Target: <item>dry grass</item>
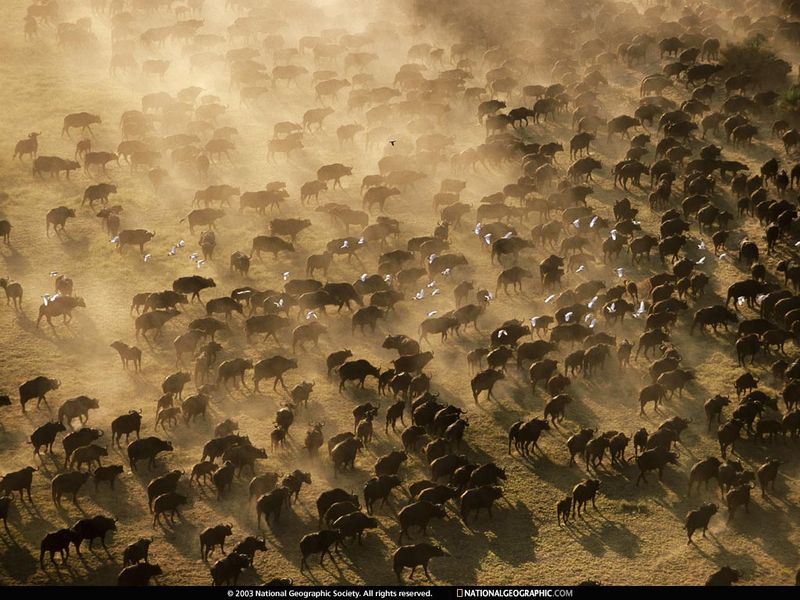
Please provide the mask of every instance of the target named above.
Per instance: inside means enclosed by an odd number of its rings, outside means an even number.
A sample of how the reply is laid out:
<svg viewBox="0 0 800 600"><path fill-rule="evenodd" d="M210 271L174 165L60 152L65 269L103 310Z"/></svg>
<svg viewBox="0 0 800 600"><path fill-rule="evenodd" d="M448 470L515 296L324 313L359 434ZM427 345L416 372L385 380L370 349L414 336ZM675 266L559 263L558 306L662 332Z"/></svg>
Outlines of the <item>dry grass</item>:
<svg viewBox="0 0 800 600"><path fill-rule="evenodd" d="M343 233L323 215L299 207L298 189L323 163L340 162L355 166L343 192L325 193L323 199L359 206L360 177L373 172L380 154L363 152L363 133L356 146L338 148L335 127L354 120L341 101L323 133L306 136L305 151L290 162L265 163L266 143L277 120L296 120L315 103L307 78L297 90L277 90L254 110L239 108L236 93L229 93L223 68L191 76L177 49L165 48L174 62L166 80L108 78L109 38L102 18L93 19L101 41L97 57L55 47L53 31L43 30L38 44L25 43L21 31L26 2L8 0L0 28L0 103L2 107L0 180L9 197L0 210L14 225L11 246L1 248L3 271L24 284L26 295L23 313L0 309L0 384L15 398L18 384L39 373L59 377L64 385L48 398L54 409L66 398L85 393L101 399L88 424L110 430L110 420L132 408L144 409L144 435L151 435L160 381L175 369L171 339L203 311L196 303L166 327L162 339L146 348L142 374L125 373L109 344L117 338L133 344L134 332L128 306L133 293L168 288L175 277L199 271L189 258L198 241L179 220L188 212L193 191L205 186L192 173L177 174L175 190L156 198L145 178L113 166L109 172L121 191L112 201L124 205L123 226L155 229L158 237L147 247L153 258L146 264L134 249L118 255L94 216L78 201L89 178L79 171L70 182L32 181L28 164L9 160L14 142L31 131L42 131L41 154L72 156L75 141L59 137L63 115L83 110L103 115L94 147L112 150L119 141L118 120L123 110L138 108L142 93L201 84L231 107L220 123L239 127L234 164L214 165L210 179L259 190L269 180L285 180L293 196L282 215L310 215L314 227L300 236L297 255L255 263L248 281L228 274L227 257L235 250L249 251L251 237L267 230L268 219L231 211L220 224L218 259L199 270L217 280L219 296L240 285L279 289L284 270L300 278L306 256ZM750 584L787 584L798 566L797 461L782 470L775 497L754 499L751 514L726 525L724 508L713 520L708 539L687 547L682 526L684 514L702 501L720 500L712 491L686 499L687 472L695 460L718 453L714 437L705 432L702 402L715 393L733 393L732 380L740 373L732 354L732 334L691 338L683 316L674 341L699 377L682 399L668 401L661 415L638 416L637 395L647 373L643 360L622 374L612 364L601 378L575 381L569 392L576 398L562 427L543 437L544 456L530 461L506 454L507 427L518 418L541 414L545 399L541 390L532 396L524 374L510 368L510 376L496 388L497 401L472 404L464 354L486 341L486 333L507 318L525 318L548 311L540 285L528 283L521 295L496 299L480 322L483 333L470 332L460 340L432 344L436 356L429 369L443 400L469 409L468 454L476 463L494 460L507 469L506 502L500 502L491 521L484 515L469 530L454 513L431 527L431 536L455 556L431 563L435 583L487 584L514 583L571 584L590 577L611 584L697 584L723 563L742 569ZM169 432L177 450L161 459L156 473L130 473L123 451L111 449L107 462L127 465L116 491L84 489L77 507L67 501L57 510L50 501L49 479L57 472L62 453L44 459L34 481L35 504L15 502L7 533L0 534L0 582L7 584L113 584L125 545L142 536L152 536L151 559L164 567L163 584L209 584L208 568L200 561L197 534L206 526L233 521L234 542L256 531L255 508L247 503L246 478L222 501L183 482L192 500L176 529L152 528L144 489L151 476L173 468L191 469L216 422L231 416L258 446L267 446L274 412L285 397L271 391L258 395L245 391L215 398L209 421ZM350 335L349 315L332 316L319 350L299 355L300 368L288 377L290 386L304 379L317 382L308 410L301 410L288 448L257 464L257 471L309 469L315 482L266 534L269 548L240 581L253 584L278 576L292 576L296 583L393 583L390 561L399 530L390 510L379 512L380 529L367 535L364 547L349 546L333 564L299 573L298 539L316 529L315 496L332 485L360 491L377 457L400 445L398 436L382 434L358 459L356 472L335 478L327 456L309 461L301 447L306 423L324 420L326 437L349 428L354 405L375 398L375 384L340 395L324 373L324 355L343 346L385 367L394 356L378 348L385 333L413 334L428 310L448 311L457 277L439 282L441 296L400 304L396 315L371 336ZM581 467L567 467L566 438L583 424L631 432L642 426L654 429L663 417L677 414L694 419L681 448L681 467L668 469L663 482L634 487L636 468L601 468L602 490L597 510L565 528L555 524L555 503L588 473ZM101 551L71 559L67 568L38 569L38 543L45 533L102 511L120 519L107 556ZM36 463L26 442L31 431L50 417L46 408L22 414L16 405L1 411L0 456L3 472ZM70 327L35 327L40 294L52 292L51 270L70 275L87 304ZM402 221L404 236L427 234L436 222L429 199L445 168L416 190L388 202L388 213ZM340 5L301 23L289 13L286 39L341 25L358 32L370 18L392 19L386 8ZM470 226L453 233L453 246L468 255L470 265L462 274L491 289L498 270ZM635 107L639 74L615 67L603 99L614 115ZM456 136L458 151L483 141L472 107L455 106L442 128ZM396 39L380 40L377 83L388 85L414 37L406 31ZM701 302L711 304L741 272L738 266L709 257L706 267L714 286ZM469 198L473 203L518 175L481 172L467 173ZM227 357L243 355L258 358L288 350L272 343L248 345L235 325L236 336L223 339ZM362 252L363 266L337 260L329 279L349 282L376 267L379 248ZM60 204L77 208L64 237L44 236L45 211ZM779 444L771 448L744 442L741 459L755 467L769 454L788 459L797 449ZM602 176L590 201L605 216L621 194ZM563 115L556 124L529 128L536 140L570 139ZM624 143L597 143L605 174L625 152ZM597 264L565 281L570 286L589 278L614 279L613 265ZM207 31L219 31L235 17L218 7L206 14ZM408 483L429 475L418 456L402 470ZM619 338L637 338L642 324L632 319L613 331ZM761 140L744 158L758 165L773 151ZM63 2L69 20L88 14L88 2ZM655 260L628 273L639 282L662 268ZM413 135L398 132L397 152L413 151ZM644 209L643 227L657 231L657 216ZM175 258L166 251L181 238L188 244ZM447 47L451 41L426 32L420 37ZM759 235L757 223L739 224L753 236ZM164 14L144 19L148 26L166 21ZM767 379L763 357L753 370ZM643 202L647 192L633 191L631 197ZM541 259L541 248L524 262Z"/></svg>

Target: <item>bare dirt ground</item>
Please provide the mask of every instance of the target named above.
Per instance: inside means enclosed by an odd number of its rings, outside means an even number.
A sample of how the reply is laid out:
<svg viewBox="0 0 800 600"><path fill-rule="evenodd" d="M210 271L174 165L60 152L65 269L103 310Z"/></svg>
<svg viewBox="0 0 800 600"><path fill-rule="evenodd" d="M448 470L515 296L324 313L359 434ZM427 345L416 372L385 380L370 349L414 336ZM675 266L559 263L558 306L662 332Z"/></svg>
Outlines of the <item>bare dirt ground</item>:
<svg viewBox="0 0 800 600"><path fill-rule="evenodd" d="M63 22L90 15L98 43L87 50L58 47L54 27L40 26L38 41L26 42L22 30L27 2L7 0L0 9L0 141L0 188L9 195L0 202L0 216L13 222L11 245L0 247L4 273L25 286L23 311L0 307L0 385L15 403L0 409L0 473L34 465L33 503L14 501L7 532L0 532L0 582L9 585L114 584L124 546L143 536L153 537L150 558L162 566L161 584L198 585L212 581L198 551L198 533L222 521L234 524L233 543L257 531L255 506L247 500L247 476L220 502L211 489L180 483L191 499L176 527L153 527L144 489L151 477L177 467L189 472L218 421L231 417L258 447L267 447L269 459L257 462L256 472L308 470L314 481L276 524L264 529L268 546L239 582L254 585L278 576L292 577L297 584L393 584L391 559L400 529L390 509L378 510L379 528L337 555L337 562L300 573L298 543L302 536L317 529L315 499L323 490L337 486L360 493L377 457L401 446L399 436L379 430L350 473L335 476L326 452L310 460L301 446L307 424L324 421L326 438L352 427L351 411L358 403L378 400L374 379L362 390L337 391L338 381L325 378L325 355L344 346L385 369L396 354L379 346L388 332L417 336L417 326L431 312L454 308L452 289L463 278L492 290L500 267L491 264L487 246L473 232L474 212L451 235L452 248L467 255L469 266L450 276L439 276L422 301L404 301L375 333L352 334L347 310L322 319L329 328L318 349L296 355L300 366L286 377L289 388L303 380L316 382L309 408L300 409L287 448L269 452L269 437L276 408L288 398L266 385L259 395L248 389L214 396L208 420L156 434L171 440L176 450L160 457L156 471L131 473L124 450L111 447L105 463L126 465L115 491L86 485L76 506L67 500L57 509L50 500L50 479L64 464L60 437L53 457L32 458L28 435L52 415L45 406L22 414L17 403L17 385L38 374L61 378L61 388L47 396L53 413L63 400L85 393L101 401L87 423L110 432L111 419L132 409L144 410L143 435L154 435L155 404L163 378L176 370L171 340L205 311L195 302L167 326L157 343L138 342L145 352L141 374L124 371L109 344L116 339L136 343L129 302L136 292L169 289L174 278L196 273L215 278L217 289L204 291L204 299L225 295L238 286L281 289L284 273L304 278L305 258L345 231L326 215L300 206L299 189L324 164L338 162L354 167L342 190L323 192L322 200L361 208L360 183L385 153L413 153L415 136L399 120L388 140L365 152L364 133L340 147L334 134L338 125L364 121L363 114L347 111L345 89L320 133L305 134L303 151L270 165L265 150L276 121L299 121L307 109L318 106L309 76L300 77L297 88L281 84L250 107L240 105L223 63L192 72L177 42L152 51L136 45L138 61L161 56L172 61L164 80L139 73L109 77L110 39L108 15L91 15L89 1L60 1ZM443 343L431 337L435 357L428 369L441 400L468 409L467 455L475 463L494 461L506 469L505 496L490 519L484 514L468 528L450 506L448 519L432 523L429 537L453 555L431 563L434 584L573 584L588 578L608 584L699 584L722 564L741 569L746 584L789 584L799 564L797 445L741 443L740 458L753 469L769 455L785 459L775 493L764 499L755 489L750 512L726 524L726 508L713 518L708 538L687 546L682 518L703 500L723 504L714 488L687 499L688 470L695 461L719 453L715 435L706 432L702 403L717 392L734 396L733 381L740 373L732 347L734 333L689 337L690 311L683 315L672 339L698 376L681 399L668 400L660 415L639 416L638 390L649 381L644 360L621 372L613 360L600 377L573 379L567 419L541 439L542 456L529 460L507 454L507 428L516 420L541 414L547 398L541 389L532 395L526 373L510 365L508 377L495 388L496 400L472 403L465 353L487 342L487 333L508 318L525 319L551 311L539 281L527 280L522 293L495 298L480 321L480 329ZM232 160L213 163L207 183L192 170L168 165L174 186L156 196L145 175L111 163L108 176L120 189L111 202L123 205L122 227L155 229L147 263L134 248L118 254L91 210L79 204L85 186L105 178L76 171L69 181L31 178L30 161L10 160L15 141L40 130L40 154L72 157L76 139L60 135L63 116L80 110L102 115L92 147L113 152L120 140L119 119L124 110L139 109L142 94L163 90L171 93L198 84L229 108L215 124L238 128ZM691 418L677 468L668 468L662 481L635 486L637 468L601 466L598 508L566 527L556 525L555 503L588 475L583 465L568 467L565 440L583 425L632 432L643 426L651 430L672 414ZM308 216L314 224L299 237L295 254L255 261L247 279L228 272L228 255L237 250L249 253L252 236L267 233L270 218L231 209L219 224L217 258L198 267L190 257L199 247L184 221L194 192L211 183L229 183L253 191L274 180L286 181L290 196L280 216ZM395 24L397 35L379 35L369 49L381 58L367 69L375 74L375 86L389 85L412 43L427 42L446 49L455 41L433 23L412 23L407 12L387 2L265 3L284 24L278 30L292 47L300 36L340 27L356 33L377 20ZM71 557L67 566L38 568L39 541L47 533L99 512L120 520L108 548ZM450 170L444 163L421 184L388 201L385 213L400 220L402 237L387 248L404 247L407 237L430 234L439 217L431 209L431 197ZM610 116L631 112L637 104L640 76L660 69L655 52L644 66L609 68L601 98ZM35 325L42 294L53 293L52 271L68 274L86 303L69 326ZM628 144L601 136L594 148L603 165L589 203L609 219L613 202L624 195L609 179L610 166L623 157ZM437 128L455 138L454 152L482 143L486 131L477 123L474 103L458 100ZM740 267L689 244L691 258L708 257L703 268L712 278L711 289L692 308L715 303L733 280L745 277ZM634 268L624 254L616 265L598 263L565 278L565 288L596 277L615 284L617 266L638 282L663 269L657 259ZM290 341L246 344L239 316L233 316L232 336L221 336L225 358L290 354ZM519 177L517 166L504 170L465 171L465 200L473 203ZM359 252L360 262L337 258L327 280L354 281L364 272L375 273L380 249L376 244ZM758 166L776 151L765 120L755 145L744 154L725 148L726 157ZM570 140L569 118L565 112L552 123L529 127L524 135L535 141ZM221 33L238 15L218 2L205 2L203 33ZM45 234L45 212L61 204L77 210L62 236ZM627 194L638 204L644 230L657 233L659 216L646 209L646 189ZM407 484L430 475L423 457L414 454L400 472ZM172 11L136 14L136 30L174 23ZM599 325L620 339L637 339L643 324L632 319L619 327ZM753 368L770 394L781 389L767 374L769 361L762 356ZM748 218L734 225L758 241L764 230ZM532 268L549 252L539 247L519 260ZM551 83L550 69L542 67L524 83ZM210 51L221 53L245 43L225 41ZM173 123L160 123L159 134L177 133ZM393 505L402 507L407 493L398 490ZM173 257L168 251L182 239L187 243ZM310 53L297 60L315 71ZM535 218L518 230L526 238ZM471 86L484 84L478 68ZM766 261L773 276L777 256ZM566 153L557 156L562 169L568 161Z"/></svg>

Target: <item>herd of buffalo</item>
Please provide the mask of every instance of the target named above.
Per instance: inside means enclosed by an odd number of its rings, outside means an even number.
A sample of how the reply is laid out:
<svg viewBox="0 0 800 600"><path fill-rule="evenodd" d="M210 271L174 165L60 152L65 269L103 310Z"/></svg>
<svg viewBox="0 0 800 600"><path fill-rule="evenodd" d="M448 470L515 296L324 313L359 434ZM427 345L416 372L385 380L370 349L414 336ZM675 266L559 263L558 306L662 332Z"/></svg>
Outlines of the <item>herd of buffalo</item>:
<svg viewBox="0 0 800 600"><path fill-rule="evenodd" d="M98 542L119 565L119 585L170 583L170 555L149 556L153 538L184 526L180 512L202 497L212 504L231 497L258 522L251 532L205 512L198 545L208 583L235 585L281 537L281 515L315 504L316 514L290 558L300 573L312 572L375 540L370 530L394 528L388 581L458 559L460 549L435 532L438 521L460 519L468 529L516 517L507 466L518 461L533 465L521 486L534 487L541 459L582 478L539 518L570 529L609 505L677 479L692 507L674 538L706 547L708 533L751 518L754 505L795 494L800 426L800 217L798 211L800 93L787 60L800 46L800 1L634 2L574 0L537 14L536 35L502 34L474 2L413 2L413 26L373 19L360 27L302 29L317 9L311 1L95 0L36 0L23 16L25 41L79 57L110 48L108 76L118 86L137 80L149 90L119 116L97 101L64 116L62 130L20 131L10 167L65 201L26 222L0 220L0 233L7 248L25 228L41 227L45 238L68 239L73 221L94 222L96 238L108 240L106 261L127 263L138 293L124 301L128 335L92 349L132 377L157 377L160 391L143 410L137 400L102 423L95 415L106 401L103 389L65 395L57 369L1 382L0 419L8 423L17 402L30 443L30 465L0 469L0 513L7 535L26 529L27 506L78 504L80 495L121 494L118 478L139 478L153 517L126 548L113 543L116 532L134 527L112 509L65 523L40 539L39 569L60 569ZM80 290L91 273L52 273L53 288L29 292L23 271L0 279L11 317L38 303L35 327L45 335L69 336L102 300ZM145 223L127 216L133 181L161 202L181 204L180 242L166 241L155 210ZM700 389L690 356L712 351L733 356L738 368L722 387ZM257 149L240 143L252 113L265 113L281 94L289 94L296 119L273 122ZM168 289L154 289L137 269L198 249ZM240 397L277 398L274 422L239 430ZM304 163L322 143L377 157L368 171L344 162ZM626 430L581 417L590 385L596 402L624 406ZM258 190L236 180L234 164L245 153L257 155L264 183ZM485 419L513 390L524 417L506 426ZM733 562L708 575L708 586L747 582L747 573ZM603 397L603 382L624 378L637 384L635 399ZM195 446L181 448L174 432L206 426L214 429ZM266 585L290 586L301 574L261 573ZM397 65L383 53L399 39L411 41ZM625 498L606 496L607 481L624 477ZM318 414L318 406L346 415L339 428ZM194 84L208 72L220 73L219 90ZM54 190L77 181L86 191L68 199ZM691 452L706 437L720 450L713 456ZM42 477L49 478L51 498L30 491ZM297 467L285 472L271 464L276 454ZM172 460L180 451L197 455L194 465ZM564 434L556 452L539 445ZM70 155L54 155L55 145L75 145ZM476 419L500 434L476 433ZM466 371L471 394L454 382ZM599 565L585 585L604 581ZM339 9L357 11L361 2L344 1ZM520 318L501 318L506 302ZM287 183L299 169L304 182ZM54 474L40 466L53 458Z"/></svg>

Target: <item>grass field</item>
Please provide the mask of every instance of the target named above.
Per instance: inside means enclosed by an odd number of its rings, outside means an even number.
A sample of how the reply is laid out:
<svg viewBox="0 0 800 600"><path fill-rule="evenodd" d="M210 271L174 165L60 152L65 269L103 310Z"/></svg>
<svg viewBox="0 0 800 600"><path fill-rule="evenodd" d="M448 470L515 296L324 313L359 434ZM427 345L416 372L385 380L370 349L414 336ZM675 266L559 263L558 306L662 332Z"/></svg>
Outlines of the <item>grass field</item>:
<svg viewBox="0 0 800 600"><path fill-rule="evenodd" d="M377 172L376 162L384 153L413 154L415 137L400 119L391 138L365 152L364 134L340 148L336 126L365 119L346 110L345 92L321 132L305 135L303 151L271 164L265 160L272 127L281 120L299 121L304 111L318 105L309 76L301 77L297 88L280 85L251 107L241 106L223 63L192 74L180 45L168 43L159 51L136 46L136 59L167 57L172 63L163 82L140 73L109 77L111 49L108 15L91 15L89 1L59 0L64 21L91 16L98 43L85 50L58 47L54 27L40 26L38 41L27 42L22 33L27 2L6 0L0 10L0 216L14 224L9 246L1 246L2 273L24 285L25 297L20 313L0 302L0 388L12 396L13 406L0 408L0 473L34 465L34 504L14 500L7 532L0 532L0 583L7 585L114 584L126 545L145 535L153 538L149 559L163 566L158 583L196 586L211 583L208 568L200 559L198 533L211 524L232 522L234 543L257 531L254 503L247 503L247 476L237 482L222 502L210 489L179 485L191 497L176 528L152 526L145 489L151 477L177 467L189 472L216 424L229 416L256 445L268 448L269 459L257 462L256 472L301 469L312 472L313 485L265 532L269 552L259 554L239 583L256 584L283 575L299 584L388 584L395 581L390 554L397 548L398 526L391 510L379 510L380 528L367 534L363 547L352 544L321 569L313 559L313 570L301 574L299 538L316 529L316 495L333 486L361 492L376 459L401 444L376 424L376 440L358 458L355 471L336 477L326 453L310 460L301 444L308 424L323 420L326 438L352 427L351 411L358 403L378 399L374 380L368 380L366 390L337 391L338 380L327 380L324 356L341 347L386 368L396 355L379 347L388 332L414 335L428 312L454 309L453 287L463 278L493 290L499 267L490 263L488 248L473 234L474 212L451 234L452 247L468 257L469 266L437 281L423 300L399 303L396 314L379 323L378 332L352 335L348 311L322 319L329 328L318 349L298 354L299 368L287 377L288 387L305 380L316 383L308 409L300 409L286 449L269 451L269 434L277 407L288 398L264 385L265 394L249 390L217 393L207 421L156 434L174 441L175 451L161 457L155 472L130 472L124 450L110 447L104 464L125 464L115 492L87 484L78 498L56 509L50 498L50 479L64 465L60 437L53 457L32 458L28 439L32 431L50 418L62 401L83 393L101 400L87 425L103 428L109 438L111 419L132 409L143 409L143 435L152 435L161 381L176 370L172 339L205 312L196 302L165 327L162 337L152 344L140 340L145 364L140 375L123 370L110 342L136 343L129 301L138 292L169 289L175 277L197 273L214 278L218 288L204 292L204 299L226 295L237 286L281 289L284 272L303 279L306 257L345 233L327 215L300 206L299 185L315 178L317 167L334 161L354 166L343 190L322 192L322 202L339 202L361 209L360 186L362 176ZM621 372L613 360L602 375L589 380L574 377L569 393L576 399L561 426L542 436L543 455L532 460L507 455L507 427L519 419L542 414L545 391L530 392L527 374L510 365L507 378L495 388L496 401L472 401L466 352L487 343L488 333L508 318L525 319L552 311L539 282L526 281L523 293L495 298L480 321L480 330L443 343L430 338L435 357L428 369L442 401L466 408L470 424L466 437L470 461L495 461L509 473L492 520L485 515L466 528L452 506L445 521L433 521L429 538L445 547L453 558L434 559L431 569L434 584L574 584L592 578L607 584L699 584L722 564L744 572L743 584L791 584L799 564L797 444L758 445L746 440L739 447L741 461L756 469L768 455L786 460L773 495L763 499L755 489L750 513L726 524L727 510L721 507L706 538L687 546L682 518L704 500L721 503L717 489L686 497L689 467L698 459L718 454L716 436L706 432L703 402L716 393L734 395L733 380L741 373L732 347L734 333L689 337L691 310L683 314L672 338L697 377L682 398L668 401L660 415L638 416L638 391L647 382L647 360ZM111 199L124 207L122 227L154 229L157 237L145 248L152 256L146 263L135 248L118 253L90 208L80 206L84 188L105 178L76 171L69 181L31 178L30 162L10 159L16 140L40 131L40 154L72 157L76 139L60 135L63 116L80 110L102 115L102 124L96 127L93 149L115 151L123 110L140 109L141 95L162 90L173 93L191 84L219 96L227 111L214 125L238 128L232 160L212 165L208 181L165 161L173 182L157 196L144 174L133 174L124 162L108 166L119 193ZM652 432L666 416L681 415L693 419L680 447L680 466L635 487L635 464L617 470L604 461L598 509L565 527L556 525L555 504L588 474L582 465L569 467L565 440L583 425L630 433L643 426ZM219 225L216 259L198 267L191 258L199 236L180 221L190 210L193 193L213 182L261 190L268 181L286 181L290 196L280 216L307 216L314 224L299 236L296 253L254 262L247 280L228 272L228 257L234 250L249 252L252 237L267 232L270 218L239 213L235 202ZM263 3L284 23L278 30L290 47L301 35L318 35L324 28L362 31L372 20L396 24L397 35L381 36L368 49L381 58L370 67L376 86L389 85L412 43L427 42L446 49L456 40L432 23L412 24L404 10L385 2ZM67 566L38 568L39 542L46 533L105 512L120 520L108 549L71 557ZM394 244L405 248L405 238L430 234L438 216L430 208L441 179L452 175L446 162L417 188L387 202L387 214L401 221L402 235ZM54 292L51 271L70 275L76 294L86 299L68 328L58 320L54 330L35 324L42 294ZM641 75L659 70L657 57L635 70L617 64L607 70L610 84L600 95L609 116L633 112ZM609 167L622 158L628 144L601 135L593 149L604 165L589 201L599 214L611 218L611 207L624 193L613 187ZM453 152L483 143L484 127L477 125L474 104L458 100L438 128L455 138ZM707 256L704 268L713 283L697 306L717 303L731 282L746 277L744 269L690 243L689 257ZM656 259L637 267L624 254L618 263L588 265L584 272L568 274L564 287L601 278L612 286L618 266L639 283L663 268ZM233 335L221 337L225 358L247 356L255 360L291 350L291 342L245 343L240 317L233 316ZM17 386L40 373L61 379L61 388L48 396L51 411L32 403L25 415L17 403ZM464 197L472 203L517 179L517 169L460 173L468 182ZM374 273L382 250L375 245L359 253L361 263L336 259L329 281L355 281L363 272ZM725 156L751 164L751 171L779 149L768 137L768 120L759 123L763 133L745 153L725 146ZM534 141L560 140L566 146L571 135L567 113L553 123L532 126L524 134ZM203 32L223 34L237 16L219 2L206 1ZM45 212L60 204L77 210L62 236L45 234ZM643 229L657 234L659 217L646 208L647 189L627 195L639 206ZM406 483L429 476L424 457L412 456L401 472ZM763 230L753 218L737 221L731 247L745 234L760 242ZM619 339L636 340L643 323L630 318L623 326L601 326ZM174 22L174 14L136 14L136 31ZM768 361L762 354L752 370L763 380L760 388L779 393L780 385L769 380ZM540 248L521 255L532 268L550 252ZM550 83L549 67L529 76L529 83ZM178 123L159 123L159 136L180 131ZM772 277L782 252L765 260ZM396 490L394 508L402 506L407 494ZM222 53L238 44L224 42L212 50ZM185 239L186 245L171 257L170 248ZM310 54L298 60L313 71ZM517 228L525 237L534 220ZM732 204L725 184L723 203Z"/></svg>

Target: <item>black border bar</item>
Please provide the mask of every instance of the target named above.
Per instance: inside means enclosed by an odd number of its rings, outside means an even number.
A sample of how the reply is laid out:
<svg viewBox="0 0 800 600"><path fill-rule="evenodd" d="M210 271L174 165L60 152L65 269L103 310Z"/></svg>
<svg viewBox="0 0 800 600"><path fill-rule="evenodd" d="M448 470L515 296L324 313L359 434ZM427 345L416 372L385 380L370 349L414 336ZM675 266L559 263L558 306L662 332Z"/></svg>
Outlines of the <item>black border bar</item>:
<svg viewBox="0 0 800 600"><path fill-rule="evenodd" d="M192 600L222 600L230 598L236 600L441 600L447 599L464 600L564 600L596 598L624 598L628 596L641 600L641 593L661 592L670 594L684 591L697 593L697 586L619 586L585 585L563 587L543 586L436 586L413 584L406 586L299 586L288 587L220 586L149 586L145 593L154 599L161 597L165 598L174 594L191 594ZM142 599L143 588L131 588L100 586L29 586L37 589L36 593L46 594L50 591L63 593L67 587L70 593L77 592L89 597L95 594L112 594L120 599L129 598ZM798 590L793 586L733 586L726 592L726 599L752 597L753 592L767 591L779 595L786 594L796 600ZM17 586L7 586L9 592Z"/></svg>

